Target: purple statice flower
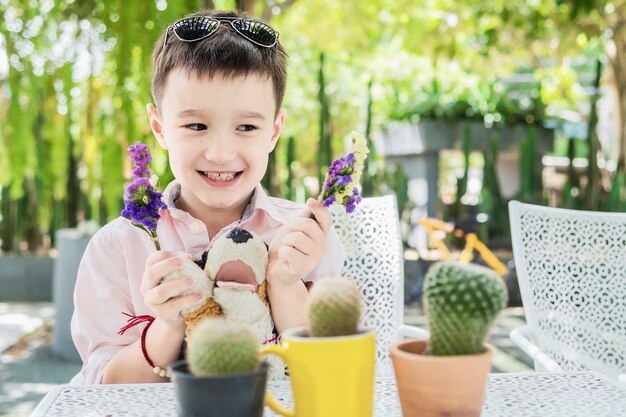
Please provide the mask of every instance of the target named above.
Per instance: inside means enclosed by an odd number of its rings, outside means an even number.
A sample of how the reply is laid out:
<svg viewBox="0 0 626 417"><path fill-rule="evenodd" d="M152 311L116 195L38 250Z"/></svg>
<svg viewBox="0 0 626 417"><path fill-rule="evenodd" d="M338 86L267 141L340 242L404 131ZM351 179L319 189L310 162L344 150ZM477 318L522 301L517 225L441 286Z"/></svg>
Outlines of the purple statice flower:
<svg viewBox="0 0 626 417"><path fill-rule="evenodd" d="M362 198L360 195L358 187L360 182L365 160L368 154L367 141L364 135L354 131L351 136L353 148L348 154L337 159L332 162L328 169L321 194L318 200L323 202L325 207L335 204L340 204L344 206L347 213L352 213L355 209L356 205L361 202Z"/></svg>
<svg viewBox="0 0 626 417"><path fill-rule="evenodd" d="M352 195L348 196L344 196L344 200L343 202L347 213L352 213L354 210L357 204L361 202L362 198L359 194L359 190L355 187L353 190Z"/></svg>
<svg viewBox="0 0 626 417"><path fill-rule="evenodd" d="M138 227L146 231L153 241L158 251L160 247L156 234L156 225L159 218L159 209L166 207L162 200L162 194L156 190L151 180L152 174L148 166L151 160L151 155L146 145L140 142L136 142L128 148L130 155L130 160L134 163L133 178L124 193L124 200L125 206L120 215L130 220L134 226Z"/></svg>
<svg viewBox="0 0 626 417"><path fill-rule="evenodd" d="M335 195L331 195L326 199L324 201L324 207L328 207L333 204L336 199Z"/></svg>
<svg viewBox="0 0 626 417"><path fill-rule="evenodd" d="M344 196L340 201L346 208L346 212L350 213L354 210L354 206L358 201L350 195L344 195L350 191L346 189L352 182L355 165L354 153L352 152L335 160L334 160L328 169L321 197L325 207L328 207L337 201L337 196ZM354 192L358 193L358 189L354 188Z"/></svg>
<svg viewBox="0 0 626 417"><path fill-rule="evenodd" d="M130 159L133 163L135 168L132 173L133 177L145 177L150 178L151 172L148 167L149 163L150 163L152 158L147 146L138 141L129 147L128 150L130 154Z"/></svg>

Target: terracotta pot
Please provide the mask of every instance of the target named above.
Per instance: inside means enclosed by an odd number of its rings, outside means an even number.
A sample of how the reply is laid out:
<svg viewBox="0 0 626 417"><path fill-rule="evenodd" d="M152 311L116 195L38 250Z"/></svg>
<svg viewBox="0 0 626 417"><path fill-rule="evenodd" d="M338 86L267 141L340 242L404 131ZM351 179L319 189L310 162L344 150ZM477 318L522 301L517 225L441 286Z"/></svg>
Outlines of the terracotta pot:
<svg viewBox="0 0 626 417"><path fill-rule="evenodd" d="M482 353L474 355L444 356L431 356L423 354L427 344L427 340L409 340L395 343L389 348L394 367L399 396L404 417L479 417L491 364L492 351L487 346Z"/></svg>

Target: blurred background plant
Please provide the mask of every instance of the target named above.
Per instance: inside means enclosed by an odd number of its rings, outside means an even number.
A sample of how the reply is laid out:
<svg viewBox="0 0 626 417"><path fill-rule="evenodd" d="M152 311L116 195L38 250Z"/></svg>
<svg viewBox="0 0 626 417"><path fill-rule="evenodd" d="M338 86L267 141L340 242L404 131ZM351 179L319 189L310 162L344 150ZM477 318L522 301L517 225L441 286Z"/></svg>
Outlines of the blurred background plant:
<svg viewBox="0 0 626 417"><path fill-rule="evenodd" d="M125 156L127 147L137 139L150 144L154 156L153 169L164 185L172 178L164 151L158 147L150 131L144 105L150 101L150 55L153 44L165 27L185 14L201 8L241 9L270 22L279 32L290 57L286 100L287 120L283 137L272 157L264 184L271 194L300 200L318 193L320 175L331 160L344 152L345 136L354 129L365 131L372 148L363 184L366 195L396 192L400 210L414 207L407 188L412 175L399 164L390 164L375 133L394 121L413 125L425 120L477 122L488 129L486 146L478 147L475 132L463 124L459 149L443 154L438 178L440 217L453 218L482 213L491 220L482 237L507 235L506 201L495 164L506 144L506 131L495 128L522 125L528 128L520 145L520 186L514 197L554 205L597 210L626 210L626 191L624 185L626 145L626 4L625 0L471 1L436 0L418 5L412 0L383 1L281 0L154 0L137 2L117 0L0 0L0 237L2 252L45 251L54 245L54 231L90 219L102 224L120 214L123 190L132 170ZM545 153L538 148L537 129L547 126L555 129L554 149Z"/></svg>

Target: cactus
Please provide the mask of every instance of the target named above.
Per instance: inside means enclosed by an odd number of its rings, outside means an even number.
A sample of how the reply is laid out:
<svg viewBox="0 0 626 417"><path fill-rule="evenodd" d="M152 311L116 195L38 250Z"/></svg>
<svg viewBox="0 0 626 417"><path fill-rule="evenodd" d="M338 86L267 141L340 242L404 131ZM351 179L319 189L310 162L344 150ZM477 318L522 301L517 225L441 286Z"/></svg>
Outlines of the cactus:
<svg viewBox="0 0 626 417"><path fill-rule="evenodd" d="M360 290L352 280L341 278L326 278L316 283L311 291L308 308L308 315L310 335L314 337L328 337L357 334L358 330L358 324L361 314L361 307L362 303Z"/></svg>
<svg viewBox="0 0 626 417"><path fill-rule="evenodd" d="M428 353L435 356L463 355L480 353L484 349L483 344L490 328L498 313L506 306L507 300L506 288L501 277L491 270L477 265L467 265L452 261L435 263L429 270L425 279L424 288L425 306L429 321L431 336L428 346Z"/></svg>
<svg viewBox="0 0 626 417"><path fill-rule="evenodd" d="M197 325L190 335L187 351L187 359L190 371L194 374L200 376L209 376L226 375L251 372L255 370L259 364L258 341L256 336L250 328L241 323L219 319L206 319Z"/></svg>

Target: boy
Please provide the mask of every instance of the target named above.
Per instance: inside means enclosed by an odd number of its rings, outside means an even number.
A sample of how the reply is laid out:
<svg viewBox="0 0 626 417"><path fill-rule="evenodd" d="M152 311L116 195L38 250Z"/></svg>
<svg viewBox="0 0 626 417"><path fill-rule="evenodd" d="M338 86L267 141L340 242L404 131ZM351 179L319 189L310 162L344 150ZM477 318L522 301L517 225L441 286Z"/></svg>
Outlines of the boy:
<svg viewBox="0 0 626 417"><path fill-rule="evenodd" d="M185 257L199 259L219 236L238 226L254 231L268 243L270 259L266 277L273 321L278 334L288 328L306 324L305 311L307 292L304 282L340 273L344 255L343 248L332 227L331 214L318 202L310 198L305 207L283 200L268 197L259 185L267 167L269 153L274 149L283 126L285 114L281 107L286 81L286 55L274 30L265 24L230 12L211 13L201 12L182 19L166 29L154 49L152 91L155 104L147 106L152 130L159 144L168 151L170 165L176 179L166 187L164 195L180 244L177 251L155 251L146 233L119 217L105 226L92 238L81 263L74 295L75 311L72 320L73 339L83 360L82 378L88 383L165 382L147 363L149 357L153 364L165 368L179 357L184 336L185 324L179 312L199 300L201 294L177 295L194 284L191 277L161 284L162 277L183 265ZM122 312L155 317L146 333L142 336L142 325L131 328L122 335L116 333L126 322ZM316 221L308 217L313 212Z"/></svg>

